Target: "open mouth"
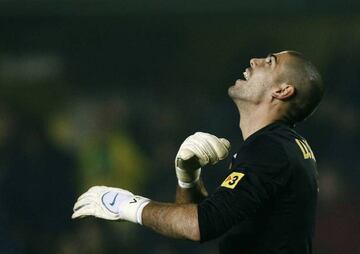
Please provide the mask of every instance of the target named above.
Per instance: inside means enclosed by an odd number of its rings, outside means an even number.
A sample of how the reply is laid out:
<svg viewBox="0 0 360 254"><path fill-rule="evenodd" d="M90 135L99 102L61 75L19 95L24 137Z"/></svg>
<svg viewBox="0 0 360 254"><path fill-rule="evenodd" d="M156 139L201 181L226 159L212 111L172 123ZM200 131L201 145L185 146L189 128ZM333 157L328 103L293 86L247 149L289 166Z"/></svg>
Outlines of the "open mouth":
<svg viewBox="0 0 360 254"><path fill-rule="evenodd" d="M246 81L248 81L250 77L251 71L250 73L250 68L246 68L244 72L243 71L243 75Z"/></svg>

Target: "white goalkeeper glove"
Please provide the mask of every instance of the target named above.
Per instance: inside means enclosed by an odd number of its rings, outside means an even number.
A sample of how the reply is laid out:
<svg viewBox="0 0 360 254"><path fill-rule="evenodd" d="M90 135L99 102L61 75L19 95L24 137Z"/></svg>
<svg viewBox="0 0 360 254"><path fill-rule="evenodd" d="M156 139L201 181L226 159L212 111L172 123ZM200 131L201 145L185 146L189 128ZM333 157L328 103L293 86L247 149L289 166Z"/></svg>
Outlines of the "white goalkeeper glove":
<svg viewBox="0 0 360 254"><path fill-rule="evenodd" d="M79 197L73 208L74 212L72 216L73 219L78 218L82 218L88 216L92 216L108 220L124 220L136 223L142 224L142 214L143 208L151 201L148 199L140 196L136 196L131 192L122 189L103 186L94 186Z"/></svg>
<svg viewBox="0 0 360 254"><path fill-rule="evenodd" d="M213 135L206 133L200 132L196 132L195 134L190 136L184 141L180 147L175 159L175 168L179 186L183 188L190 188L194 186L199 179L201 171L201 167L209 164L214 165L220 160L225 159L228 155L230 148L230 142L226 139L217 137Z"/></svg>

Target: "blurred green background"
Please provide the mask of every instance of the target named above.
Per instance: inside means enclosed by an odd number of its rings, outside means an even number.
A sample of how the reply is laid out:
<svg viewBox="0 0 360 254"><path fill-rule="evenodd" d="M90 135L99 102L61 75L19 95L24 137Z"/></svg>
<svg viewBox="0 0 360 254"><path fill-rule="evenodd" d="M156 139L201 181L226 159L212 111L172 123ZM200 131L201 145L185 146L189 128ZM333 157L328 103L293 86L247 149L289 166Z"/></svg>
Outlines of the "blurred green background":
<svg viewBox="0 0 360 254"><path fill-rule="evenodd" d="M226 91L248 66L250 57L263 57L269 53L289 49L300 51L320 69L326 85L326 94L317 112L297 129L311 144L318 162L320 177L320 194L314 252L318 254L360 253L359 153L360 129L360 3L356 1L193 1L79 1L0 1L0 253L65 253L217 253L216 241L203 244L167 239L139 226L128 223L114 223L92 219L71 221L72 206L78 195L93 185L108 185L121 187L159 201L171 202L174 197L176 181L173 166L174 157L182 141L195 131L209 132L230 139L233 154L241 143L237 112ZM211 193L226 175L228 160L204 170L204 179Z"/></svg>

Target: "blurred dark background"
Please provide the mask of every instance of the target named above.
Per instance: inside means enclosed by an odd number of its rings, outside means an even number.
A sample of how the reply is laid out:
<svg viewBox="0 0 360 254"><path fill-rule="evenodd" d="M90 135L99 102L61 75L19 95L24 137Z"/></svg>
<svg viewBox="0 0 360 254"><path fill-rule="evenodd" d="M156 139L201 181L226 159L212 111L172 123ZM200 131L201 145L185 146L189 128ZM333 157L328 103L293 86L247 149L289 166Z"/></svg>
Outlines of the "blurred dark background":
<svg viewBox="0 0 360 254"><path fill-rule="evenodd" d="M317 112L309 119L298 126L298 131L307 138L317 157L320 176L320 197L314 250L316 254L360 253L359 152L357 145L360 141L360 2L356 1L198 1L194 2L129 0L125 1L0 1L0 254L27 253L217 253L216 241L204 244L168 239L139 226L128 223L115 223L93 219L71 220L72 207L78 195L93 185L108 185L121 187L155 200L171 202L174 197L176 180L173 167L173 161L179 145L189 135L196 131L208 132L230 139L234 153L241 142L237 112L227 95L227 90L249 64L249 59L288 49L300 51L320 69L326 85L326 94ZM204 178L210 192L223 180L229 160L204 170Z"/></svg>

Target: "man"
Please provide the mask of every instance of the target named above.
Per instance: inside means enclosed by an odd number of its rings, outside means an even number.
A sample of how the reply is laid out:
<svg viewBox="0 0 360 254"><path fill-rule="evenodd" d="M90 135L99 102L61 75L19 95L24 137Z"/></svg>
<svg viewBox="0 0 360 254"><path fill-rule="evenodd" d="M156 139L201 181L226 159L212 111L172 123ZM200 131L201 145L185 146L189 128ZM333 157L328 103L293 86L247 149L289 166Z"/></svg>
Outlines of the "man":
<svg viewBox="0 0 360 254"><path fill-rule="evenodd" d="M303 120L313 112L322 98L323 90L321 78L315 67L300 54L293 51L285 51L275 54L270 54L265 58L251 59L250 66L244 73L245 80L238 80L227 91L240 112L240 127L245 141L233 158L229 174L218 189L209 197L200 178L200 168L209 164L214 164L227 156L230 146L228 141L206 133L197 133L187 138L181 146L175 160L176 173L178 180L176 203L172 204L155 202L121 189L98 186L92 188L80 197L74 207L73 218L92 216L110 220L125 220L142 224L166 236L204 242L222 236L220 243L220 253L312 253L311 244L314 230L315 210L318 190L316 164L314 155L306 140L296 133L293 128L294 124Z"/></svg>

